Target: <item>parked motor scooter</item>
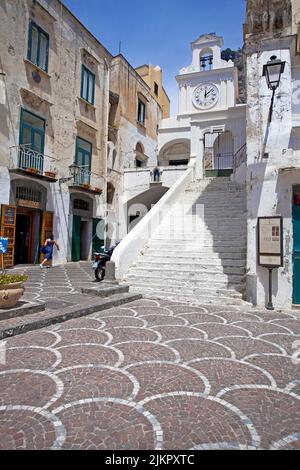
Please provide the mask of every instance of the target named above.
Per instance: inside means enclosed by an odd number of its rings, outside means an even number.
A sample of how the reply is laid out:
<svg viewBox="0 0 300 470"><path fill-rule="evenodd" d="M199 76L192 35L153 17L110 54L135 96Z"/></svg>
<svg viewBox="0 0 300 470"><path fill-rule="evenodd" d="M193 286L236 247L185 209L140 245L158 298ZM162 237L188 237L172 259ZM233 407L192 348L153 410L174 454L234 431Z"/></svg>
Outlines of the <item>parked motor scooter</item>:
<svg viewBox="0 0 300 470"><path fill-rule="evenodd" d="M110 260L114 250L116 247L115 245L108 250L104 250L104 252L102 253L94 253L95 257L94 259L93 268L95 275L96 280L99 282L103 280L105 276L106 263Z"/></svg>

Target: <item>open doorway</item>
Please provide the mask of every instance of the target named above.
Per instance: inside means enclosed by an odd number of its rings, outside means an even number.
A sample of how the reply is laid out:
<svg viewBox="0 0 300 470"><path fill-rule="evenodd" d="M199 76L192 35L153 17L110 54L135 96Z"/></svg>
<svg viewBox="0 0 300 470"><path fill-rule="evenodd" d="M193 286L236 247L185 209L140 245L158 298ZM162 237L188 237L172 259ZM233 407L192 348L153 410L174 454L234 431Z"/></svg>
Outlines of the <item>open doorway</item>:
<svg viewBox="0 0 300 470"><path fill-rule="evenodd" d="M15 248L15 257L14 264L30 264L31 250L32 228L32 216L28 214L17 214L16 223Z"/></svg>

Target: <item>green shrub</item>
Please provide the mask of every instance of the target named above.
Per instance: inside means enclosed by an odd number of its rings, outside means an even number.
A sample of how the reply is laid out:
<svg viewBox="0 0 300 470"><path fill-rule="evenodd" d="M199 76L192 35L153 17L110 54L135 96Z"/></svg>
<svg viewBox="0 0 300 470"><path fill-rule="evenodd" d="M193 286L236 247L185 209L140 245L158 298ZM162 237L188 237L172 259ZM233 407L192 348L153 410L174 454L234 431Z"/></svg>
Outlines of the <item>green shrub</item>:
<svg viewBox="0 0 300 470"><path fill-rule="evenodd" d="M3 274L1 275L0 276L0 285L10 284L27 281L28 277L29 276L23 275L15 275Z"/></svg>

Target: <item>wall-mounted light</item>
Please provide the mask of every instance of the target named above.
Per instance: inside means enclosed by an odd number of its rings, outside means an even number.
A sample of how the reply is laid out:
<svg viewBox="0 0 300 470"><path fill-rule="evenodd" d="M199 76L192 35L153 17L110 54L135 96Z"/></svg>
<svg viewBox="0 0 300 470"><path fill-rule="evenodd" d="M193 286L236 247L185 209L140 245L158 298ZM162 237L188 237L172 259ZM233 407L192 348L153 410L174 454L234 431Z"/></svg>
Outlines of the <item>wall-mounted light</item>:
<svg viewBox="0 0 300 470"><path fill-rule="evenodd" d="M75 181L75 180L79 173L80 169L80 168L77 164L73 163L68 167L69 171L70 177L62 178L59 179L59 184L61 184L67 182L71 180Z"/></svg>
<svg viewBox="0 0 300 470"><path fill-rule="evenodd" d="M263 75L266 79L267 85L270 90L272 90L272 96L269 115L269 122L271 122L272 118L274 99L276 90L279 86L282 74L284 73L286 62L279 60L274 54L270 59L263 67Z"/></svg>

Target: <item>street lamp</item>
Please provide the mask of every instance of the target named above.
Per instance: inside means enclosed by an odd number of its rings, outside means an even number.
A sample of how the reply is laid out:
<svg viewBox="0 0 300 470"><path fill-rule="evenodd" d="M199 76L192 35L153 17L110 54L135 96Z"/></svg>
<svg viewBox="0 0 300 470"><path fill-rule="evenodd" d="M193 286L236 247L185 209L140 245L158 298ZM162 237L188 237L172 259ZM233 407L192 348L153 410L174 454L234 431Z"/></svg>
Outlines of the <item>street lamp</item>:
<svg viewBox="0 0 300 470"><path fill-rule="evenodd" d="M69 171L70 177L62 178L59 179L59 184L61 184L67 182L71 180L75 181L75 180L79 173L80 169L80 168L77 164L73 163L68 167Z"/></svg>
<svg viewBox="0 0 300 470"><path fill-rule="evenodd" d="M267 82L268 88L274 91L278 88L280 82L281 76L285 70L285 66L286 62L283 62L280 60L274 55L270 59L264 66L263 69L263 76L265 76Z"/></svg>
<svg viewBox="0 0 300 470"><path fill-rule="evenodd" d="M269 122L271 122L272 118L273 107L275 94L276 89L279 87L281 76L285 70L285 66L286 62L276 58L278 56L273 55L267 63L263 67L263 75L266 79L267 84L268 88L272 90L272 97L269 116Z"/></svg>

